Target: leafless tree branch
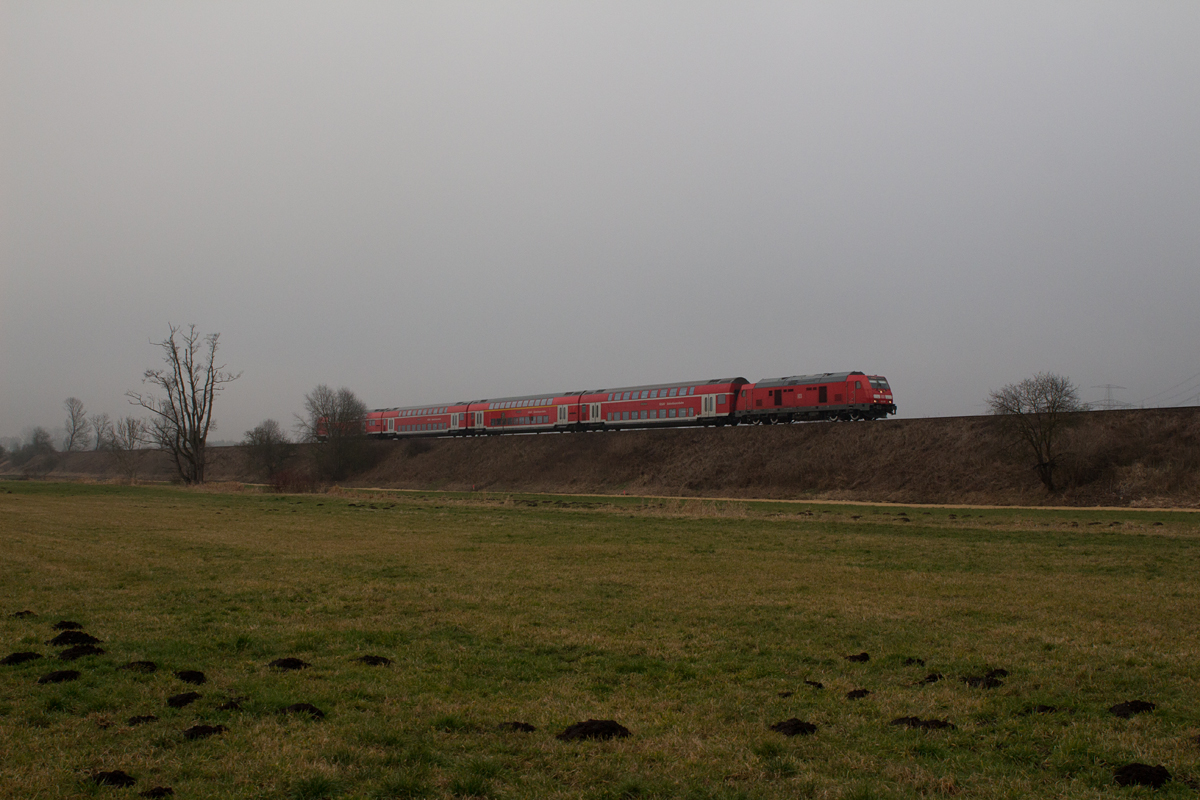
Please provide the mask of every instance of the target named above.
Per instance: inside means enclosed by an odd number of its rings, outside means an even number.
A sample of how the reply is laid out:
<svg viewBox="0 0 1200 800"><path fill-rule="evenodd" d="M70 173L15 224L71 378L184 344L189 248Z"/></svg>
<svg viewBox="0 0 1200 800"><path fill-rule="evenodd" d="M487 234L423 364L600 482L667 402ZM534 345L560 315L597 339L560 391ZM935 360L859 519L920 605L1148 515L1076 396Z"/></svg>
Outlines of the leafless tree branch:
<svg viewBox="0 0 1200 800"><path fill-rule="evenodd" d="M68 415L65 422L66 436L64 443L63 450L68 452L85 449L89 439L90 425L84 405L80 400L74 397L70 397L63 403Z"/></svg>
<svg viewBox="0 0 1200 800"><path fill-rule="evenodd" d="M367 407L352 391L345 387L335 390L322 383L305 397L305 416L297 416L297 428L304 440L316 444L313 451L319 473L326 479L341 480L363 463L366 455L364 426Z"/></svg>
<svg viewBox="0 0 1200 800"><path fill-rule="evenodd" d="M159 449L171 454L181 480L188 484L203 483L205 476L207 435L213 429L212 416L215 397L228 384L242 375L225 371L225 366L214 363L220 334L202 336L192 324L186 332L169 323L170 336L156 344L162 351L166 369L147 369L142 382L158 388L162 395L149 395L133 391L125 393L131 402L151 412L150 428L153 441Z"/></svg>
<svg viewBox="0 0 1200 800"><path fill-rule="evenodd" d="M145 446L149 440L149 426L145 420L130 416L117 420L116 425L111 425L105 441L104 448L113 454L118 466L131 482L135 481L142 462L147 453Z"/></svg>
<svg viewBox="0 0 1200 800"><path fill-rule="evenodd" d="M1028 447L1035 457L1038 477L1050 492L1056 491L1054 475L1065 454L1061 450L1061 440L1064 429L1072 422L1071 414L1087 410L1087 405L1080 401L1077 388L1069 378L1051 373L1043 372L1015 384L1007 385L989 394L988 405L993 414L1002 417L1011 435Z"/></svg>

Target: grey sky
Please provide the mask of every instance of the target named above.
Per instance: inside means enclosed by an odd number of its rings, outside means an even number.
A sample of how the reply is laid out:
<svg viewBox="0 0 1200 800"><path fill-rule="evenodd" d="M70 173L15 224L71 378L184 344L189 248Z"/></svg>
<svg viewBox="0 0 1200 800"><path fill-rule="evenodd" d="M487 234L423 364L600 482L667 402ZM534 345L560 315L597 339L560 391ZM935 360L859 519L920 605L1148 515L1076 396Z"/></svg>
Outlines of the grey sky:
<svg viewBox="0 0 1200 800"><path fill-rule="evenodd" d="M1105 382L1131 387L1117 399L1177 402L1200 390L1200 379L1168 392L1200 369L1200 3L958 3L298 3L294 2L1 3L0 437L61 424L67 395L114 415L132 413L123 396L156 361L168 320L220 332L224 362L245 374L219 399L217 438L234 439L267 416L287 423L315 383L350 386L372 407L737 375L758 378L856 368L890 378L903 417L981 413L987 391L1044 369L1071 375L1093 401Z"/></svg>

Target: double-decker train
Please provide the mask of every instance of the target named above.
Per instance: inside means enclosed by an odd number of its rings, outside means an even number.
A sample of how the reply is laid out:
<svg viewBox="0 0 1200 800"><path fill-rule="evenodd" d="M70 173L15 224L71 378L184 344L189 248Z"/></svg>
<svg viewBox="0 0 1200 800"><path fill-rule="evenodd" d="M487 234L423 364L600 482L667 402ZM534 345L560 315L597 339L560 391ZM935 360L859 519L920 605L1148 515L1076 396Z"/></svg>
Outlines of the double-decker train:
<svg viewBox="0 0 1200 800"><path fill-rule="evenodd" d="M887 378L854 371L788 377L751 383L741 377L508 397L434 405L377 409L368 412L363 428L368 437L396 439L414 437L487 435L557 431L593 431L709 425L767 424L823 420L876 420L897 412Z"/></svg>

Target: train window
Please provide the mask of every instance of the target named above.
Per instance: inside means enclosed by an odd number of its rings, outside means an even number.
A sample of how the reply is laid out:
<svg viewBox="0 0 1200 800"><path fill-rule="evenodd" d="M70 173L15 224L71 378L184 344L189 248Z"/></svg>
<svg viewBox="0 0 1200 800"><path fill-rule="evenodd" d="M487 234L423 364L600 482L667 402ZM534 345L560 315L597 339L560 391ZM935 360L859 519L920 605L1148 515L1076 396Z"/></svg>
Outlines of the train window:
<svg viewBox="0 0 1200 800"><path fill-rule="evenodd" d="M669 417L672 418L676 417L677 412L676 409L672 408L673 409L669 409L668 414Z"/></svg>
<svg viewBox="0 0 1200 800"><path fill-rule="evenodd" d="M651 390L650 393L650 398L654 400L657 396L657 390Z"/></svg>
<svg viewBox="0 0 1200 800"><path fill-rule="evenodd" d="M669 397L675 397L677 394L677 389L673 388L669 390Z"/></svg>
<svg viewBox="0 0 1200 800"><path fill-rule="evenodd" d="M640 399L647 399L649 396L649 390L645 390L641 392Z"/></svg>
<svg viewBox="0 0 1200 800"><path fill-rule="evenodd" d="M690 387L688 391L689 396L690 395L694 395L696 387Z"/></svg>

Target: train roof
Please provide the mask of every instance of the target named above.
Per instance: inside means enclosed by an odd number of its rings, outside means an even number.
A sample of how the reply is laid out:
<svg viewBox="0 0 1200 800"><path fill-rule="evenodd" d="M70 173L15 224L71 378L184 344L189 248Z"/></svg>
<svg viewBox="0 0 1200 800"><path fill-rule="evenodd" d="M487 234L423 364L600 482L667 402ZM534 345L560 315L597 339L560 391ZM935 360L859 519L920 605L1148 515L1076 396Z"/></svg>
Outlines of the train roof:
<svg viewBox="0 0 1200 800"><path fill-rule="evenodd" d="M417 411L423 409L432 409L445 408L453 406L467 406L468 402L445 402L434 404L427 404L411 406L378 408L369 410L368 413L383 413L395 411ZM429 414L438 413L431 411Z"/></svg>
<svg viewBox="0 0 1200 800"><path fill-rule="evenodd" d="M649 390L665 388L700 386L726 384L737 382L748 383L745 378L735 377L731 378L711 379L693 381L677 381L665 383L604 388L591 390L582 394L594 394Z"/></svg>
<svg viewBox="0 0 1200 800"><path fill-rule="evenodd" d="M827 373L785 377L774 379L764 379L757 382L756 387L767 387L803 385L844 382L852 375L866 375L860 371L849 371L851 372Z"/></svg>
<svg viewBox="0 0 1200 800"><path fill-rule="evenodd" d="M544 401L547 405L552 403L556 398L578 396L584 393L579 391L573 392L561 392L532 394L520 396L510 396L490 398L485 398L471 401L472 404L481 403L514 402L521 402L534 404L538 401Z"/></svg>

